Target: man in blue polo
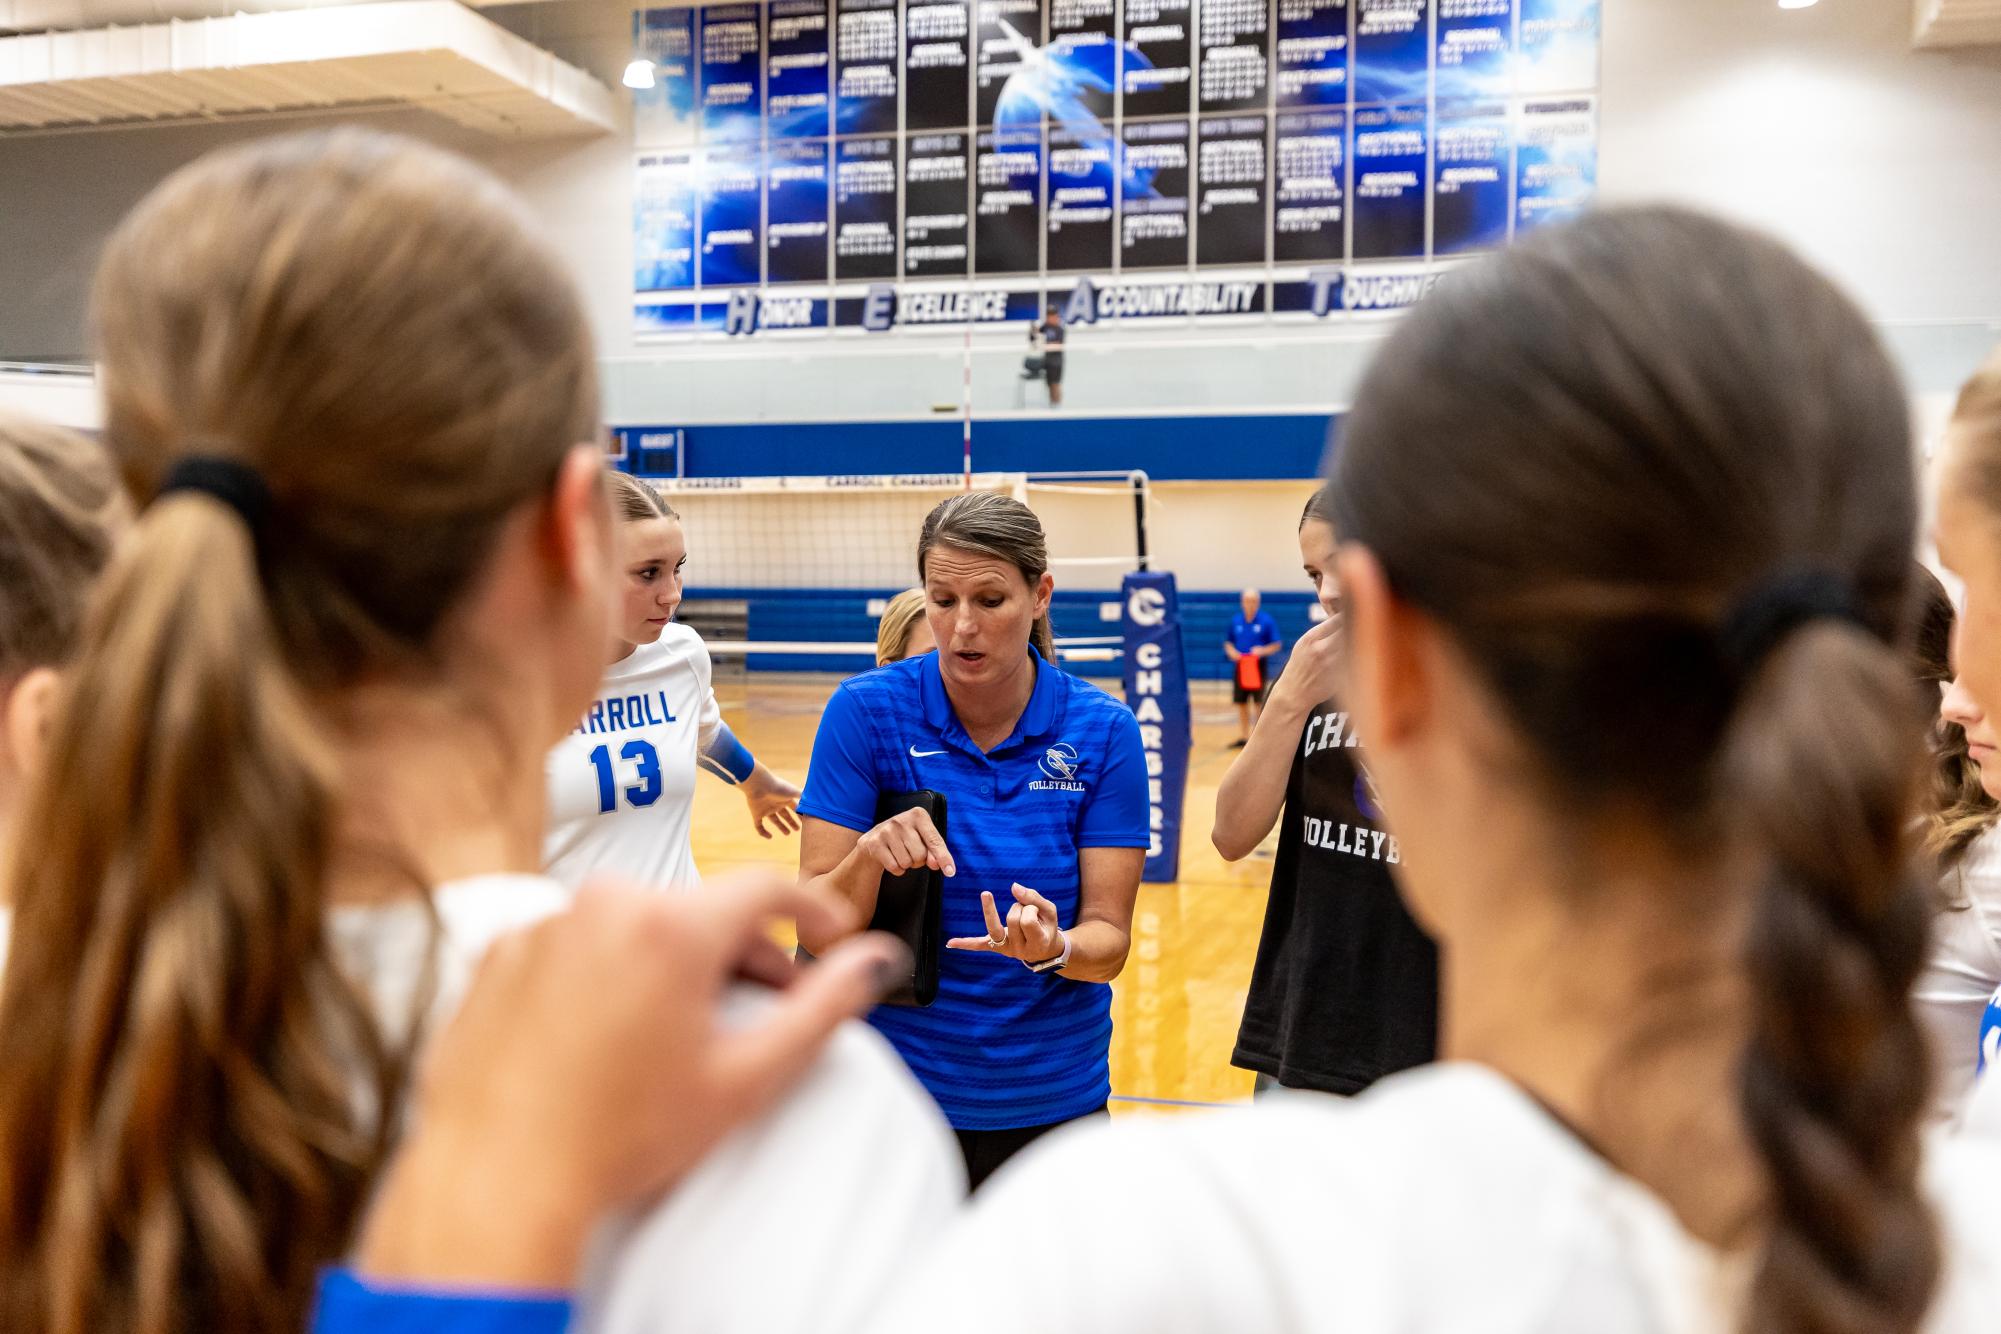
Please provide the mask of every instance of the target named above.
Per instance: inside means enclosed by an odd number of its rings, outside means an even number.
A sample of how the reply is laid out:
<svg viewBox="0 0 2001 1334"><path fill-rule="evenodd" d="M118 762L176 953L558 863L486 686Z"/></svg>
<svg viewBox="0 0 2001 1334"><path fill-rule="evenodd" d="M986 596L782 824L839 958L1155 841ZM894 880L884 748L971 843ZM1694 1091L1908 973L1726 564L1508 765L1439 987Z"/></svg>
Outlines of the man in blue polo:
<svg viewBox="0 0 2001 1334"><path fill-rule="evenodd" d="M1233 702L1237 705L1240 721L1240 738L1231 744L1233 750L1244 747L1256 722L1269 686L1268 659L1283 649L1280 633L1274 618L1261 610L1261 593L1255 589L1245 589L1241 595L1241 611L1234 617L1224 644L1226 655L1232 664L1233 682Z"/></svg>
<svg viewBox="0 0 2001 1334"><path fill-rule="evenodd" d="M1122 703L1044 660L1028 643L994 643L984 628L943 634L941 649L843 682L822 715L802 804L802 876L861 885L855 907L866 917L881 875L928 863L946 873L939 994L929 1007L880 1006L870 1017L945 1111L960 1140L975 1185L1014 1152L1054 1126L1105 1110L1109 1093L1110 979L1122 968L1130 941L1131 910L1148 840L1148 789L1138 724ZM945 796L944 836L919 811L878 822L883 796L927 789ZM1028 692L1012 722L984 706L1019 688ZM1000 717L981 745L960 717L961 706L969 716Z"/></svg>

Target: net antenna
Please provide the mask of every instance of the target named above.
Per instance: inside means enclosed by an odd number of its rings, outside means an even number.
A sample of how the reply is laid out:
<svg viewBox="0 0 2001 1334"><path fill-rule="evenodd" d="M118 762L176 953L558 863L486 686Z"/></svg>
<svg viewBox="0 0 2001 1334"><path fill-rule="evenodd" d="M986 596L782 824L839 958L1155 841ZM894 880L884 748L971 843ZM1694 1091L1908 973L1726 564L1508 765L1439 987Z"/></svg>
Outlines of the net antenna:
<svg viewBox="0 0 2001 1334"><path fill-rule="evenodd" d="M969 490L990 490L1013 496L1035 510L1046 532L1059 594L1053 613L1059 657L1069 663L1109 663L1116 674L1122 641L1117 630L1118 592L1124 573L1148 568L1149 481L1142 471L836 475L651 480L682 518L690 552L681 618L701 632L720 668L739 662L759 669L849 672L873 665L875 622L888 598L916 583L916 546L923 520L938 503Z"/></svg>

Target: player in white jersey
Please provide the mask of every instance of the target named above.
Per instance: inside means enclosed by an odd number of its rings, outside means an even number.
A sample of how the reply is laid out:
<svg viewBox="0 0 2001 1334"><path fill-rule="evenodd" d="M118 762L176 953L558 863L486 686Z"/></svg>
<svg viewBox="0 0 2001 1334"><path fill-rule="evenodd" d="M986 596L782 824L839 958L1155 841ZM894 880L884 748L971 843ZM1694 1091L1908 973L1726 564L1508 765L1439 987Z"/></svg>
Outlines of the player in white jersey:
<svg viewBox="0 0 2001 1334"><path fill-rule="evenodd" d="M623 584L609 667L590 710L548 757L549 821L545 853L549 875L576 889L595 873L612 872L651 886L691 886L699 880L690 842L697 768L741 788L759 836L796 832L799 790L756 761L723 721L712 687L710 655L696 632L674 620L682 595L687 542L679 516L652 487L626 474L608 473L618 530Z"/></svg>
<svg viewBox="0 0 2001 1334"><path fill-rule="evenodd" d="M1932 1123L1947 1126L1959 1124L1980 1063L1978 1037L1989 998L2001 984L2001 836L1994 828L2000 809L1990 789L2001 791L2001 765L1980 761L1994 756L1997 731L1969 690L1954 679L1951 646L1957 619L1952 600L1937 578L1921 566L1916 573L1919 591L1914 664L1925 702L1938 701L1922 805L1925 828L1924 851L1935 863L1940 882L1930 958L1913 991L1914 1004L1931 1046L1933 1079Z"/></svg>
<svg viewBox="0 0 2001 1334"><path fill-rule="evenodd" d="M1995 353L1963 388L1947 430L1935 532L1940 560L1964 582L1964 606L1958 622L1954 656L1959 675L1947 703L1947 716L1963 725L1971 757L1980 767L1983 785L1991 795L2001 790L2001 784L1988 785L1989 774L2001 773L1995 718L2001 717L2001 571L2001 441L2001 353ZM1977 1072L1962 1124L1969 1134L2001 1138L2001 990L1997 988L1978 1015L1974 1056ZM1968 943L1986 948L1972 957L1992 969L1998 937L1993 931L1977 933L1961 927L1962 936L1985 936ZM1993 885L1968 884L1983 927L2001 917L2001 901L1979 902L1977 892ZM1979 968L1959 980L1979 988Z"/></svg>

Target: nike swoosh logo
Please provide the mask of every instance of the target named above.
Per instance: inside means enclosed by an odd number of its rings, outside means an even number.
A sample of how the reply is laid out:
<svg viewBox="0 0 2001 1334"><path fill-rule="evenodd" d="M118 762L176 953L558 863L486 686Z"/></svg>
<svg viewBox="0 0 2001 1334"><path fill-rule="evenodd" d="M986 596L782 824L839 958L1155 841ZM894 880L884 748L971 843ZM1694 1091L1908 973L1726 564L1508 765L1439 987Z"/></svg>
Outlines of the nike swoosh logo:
<svg viewBox="0 0 2001 1334"><path fill-rule="evenodd" d="M921 758L942 755L948 752L944 750L919 751L914 745L909 748L909 755L914 758Z"/></svg>

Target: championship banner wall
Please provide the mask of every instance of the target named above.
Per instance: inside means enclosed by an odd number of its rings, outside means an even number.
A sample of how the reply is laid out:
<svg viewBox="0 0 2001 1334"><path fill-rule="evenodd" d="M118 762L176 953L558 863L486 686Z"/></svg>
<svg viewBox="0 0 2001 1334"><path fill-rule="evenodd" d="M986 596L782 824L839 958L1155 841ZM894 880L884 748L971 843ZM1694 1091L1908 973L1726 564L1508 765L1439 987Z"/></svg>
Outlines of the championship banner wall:
<svg viewBox="0 0 2001 1334"><path fill-rule="evenodd" d="M635 12L634 47L655 65L655 86L635 92L634 288L637 331L655 337L859 337L948 326L1020 328L1053 304L1072 321L1302 322L1368 317L1405 308L1458 262L1584 209L1595 192L1601 0L758 0Z"/></svg>
<svg viewBox="0 0 2001 1334"><path fill-rule="evenodd" d="M1139 723L1148 781L1150 842L1142 878L1151 884L1177 880L1181 828L1192 733L1189 689L1175 580L1172 574L1142 572L1125 575L1122 588L1123 601L1122 624L1125 698Z"/></svg>

